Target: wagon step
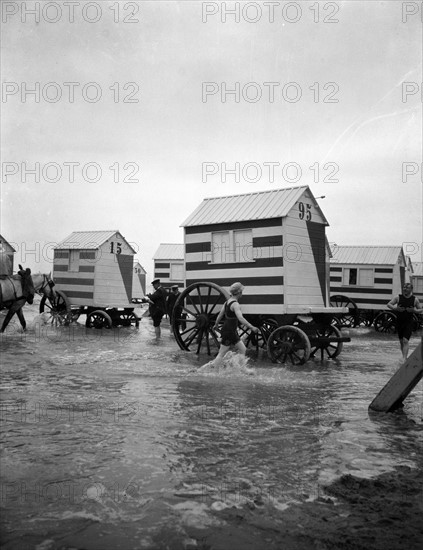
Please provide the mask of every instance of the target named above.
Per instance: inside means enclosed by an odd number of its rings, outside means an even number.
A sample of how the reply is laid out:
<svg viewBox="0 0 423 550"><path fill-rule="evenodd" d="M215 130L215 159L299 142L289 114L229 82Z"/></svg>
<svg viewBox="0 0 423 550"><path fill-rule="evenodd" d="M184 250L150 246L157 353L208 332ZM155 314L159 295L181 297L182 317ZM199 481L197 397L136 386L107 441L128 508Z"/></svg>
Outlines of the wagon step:
<svg viewBox="0 0 423 550"><path fill-rule="evenodd" d="M346 337L309 337L310 343L313 347L315 345L319 345L323 344L324 345L332 343L345 342L350 342L352 338L344 336Z"/></svg>

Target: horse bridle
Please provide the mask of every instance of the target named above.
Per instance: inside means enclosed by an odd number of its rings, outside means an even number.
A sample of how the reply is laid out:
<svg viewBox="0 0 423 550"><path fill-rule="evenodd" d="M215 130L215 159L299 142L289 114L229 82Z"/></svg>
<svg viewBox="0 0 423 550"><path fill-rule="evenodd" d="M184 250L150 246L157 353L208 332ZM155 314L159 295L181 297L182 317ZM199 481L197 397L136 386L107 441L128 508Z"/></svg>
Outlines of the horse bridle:
<svg viewBox="0 0 423 550"><path fill-rule="evenodd" d="M55 285L54 281L48 278L49 277L45 274L43 274L43 283L37 293L40 294L44 293L44 289L48 286L49 286L51 291L52 290Z"/></svg>

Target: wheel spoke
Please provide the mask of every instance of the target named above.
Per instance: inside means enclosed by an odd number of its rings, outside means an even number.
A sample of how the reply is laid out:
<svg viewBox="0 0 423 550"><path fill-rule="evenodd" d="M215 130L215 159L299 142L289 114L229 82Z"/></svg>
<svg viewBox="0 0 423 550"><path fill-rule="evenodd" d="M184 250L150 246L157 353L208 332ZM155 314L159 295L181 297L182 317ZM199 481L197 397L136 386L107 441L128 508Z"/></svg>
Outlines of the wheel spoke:
<svg viewBox="0 0 423 550"><path fill-rule="evenodd" d="M200 329L199 332L197 342L197 349L196 354L198 355L200 352L203 336L204 331L202 330L204 329Z"/></svg>
<svg viewBox="0 0 423 550"><path fill-rule="evenodd" d="M197 326L195 325L193 326L188 328L181 332L179 332L179 335L182 336L188 333L189 332L197 329Z"/></svg>
<svg viewBox="0 0 423 550"><path fill-rule="evenodd" d="M210 286L208 289L208 294L207 292L205 307L204 312L209 314L208 308L210 301L211 296L211 292L212 288Z"/></svg>
<svg viewBox="0 0 423 550"><path fill-rule="evenodd" d="M200 315L200 312L198 308L194 302L191 296L188 293L187 298L188 298L195 309L198 315L199 313ZM192 315L192 312L191 313Z"/></svg>
<svg viewBox="0 0 423 550"><path fill-rule="evenodd" d="M210 349L209 332L210 331L206 330L206 342L207 352L209 356L211 353Z"/></svg>
<svg viewBox="0 0 423 550"><path fill-rule="evenodd" d="M191 344L197 335L198 335L199 331L198 327L195 327L195 330L191 336L184 341L186 342L184 342L187 347Z"/></svg>
<svg viewBox="0 0 423 550"><path fill-rule="evenodd" d="M200 289L201 288L197 287L197 292L199 300L199 302L201 313L205 312L204 311Z"/></svg>
<svg viewBox="0 0 423 550"><path fill-rule="evenodd" d="M215 308L218 304L220 299L221 299L221 295L217 295L216 299L211 309L208 311L207 312L209 316L212 314Z"/></svg>

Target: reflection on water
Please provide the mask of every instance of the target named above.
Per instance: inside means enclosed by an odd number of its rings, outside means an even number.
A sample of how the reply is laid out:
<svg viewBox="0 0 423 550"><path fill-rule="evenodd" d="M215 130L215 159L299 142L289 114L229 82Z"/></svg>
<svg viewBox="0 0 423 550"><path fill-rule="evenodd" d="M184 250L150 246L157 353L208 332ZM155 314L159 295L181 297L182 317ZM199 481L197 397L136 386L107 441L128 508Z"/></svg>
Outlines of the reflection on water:
<svg viewBox="0 0 423 550"><path fill-rule="evenodd" d="M2 338L2 498L7 534L5 548L16 548L31 536L51 549L60 535L75 544L97 535L111 523L118 530L129 524L119 536L133 537L146 548L158 533L182 536L186 525L207 526L217 520L211 511L252 502L284 509L289 503L317 498L326 483L347 472L370 478L401 464L417 467L422 454L422 388L417 386L401 411L393 414L368 414L368 405L399 365L400 355L396 337L376 334L370 329L351 331L352 340L335 361L312 361L301 367L273 366L264 355L250 357L246 365L241 358L229 356L227 366L218 373L206 366L210 358L179 350L166 324L161 341L156 343L149 319L142 320L139 330L133 328L105 331L86 330L82 322L59 330L43 326L35 308L27 311L29 331L23 335L12 325Z"/></svg>

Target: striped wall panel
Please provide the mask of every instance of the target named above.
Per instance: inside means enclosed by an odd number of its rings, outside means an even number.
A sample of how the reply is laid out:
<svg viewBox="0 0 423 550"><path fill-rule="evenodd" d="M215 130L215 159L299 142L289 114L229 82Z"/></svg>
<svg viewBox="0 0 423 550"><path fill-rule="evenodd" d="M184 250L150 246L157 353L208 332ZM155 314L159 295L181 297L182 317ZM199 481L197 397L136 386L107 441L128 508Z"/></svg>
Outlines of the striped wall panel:
<svg viewBox="0 0 423 550"><path fill-rule="evenodd" d="M394 286L394 269L391 267L376 267L375 265L355 264L346 264L344 265L330 266L330 295L339 294L344 295L352 299L361 309L384 310L387 304L392 298L394 294L393 290ZM342 276L343 268L359 269L361 268L374 270L374 286L354 286L342 284L343 278Z"/></svg>
<svg viewBox="0 0 423 550"><path fill-rule="evenodd" d="M282 223L280 218L268 220L255 220L248 222L241 222L191 227L185 228L185 252L186 286L201 281L212 282L227 290L233 282L239 281L246 286L241 302L243 314L264 314L275 315L284 313L284 273ZM212 233L220 231L234 231L241 229L252 229L251 242L243 246L242 262L212 263Z"/></svg>

